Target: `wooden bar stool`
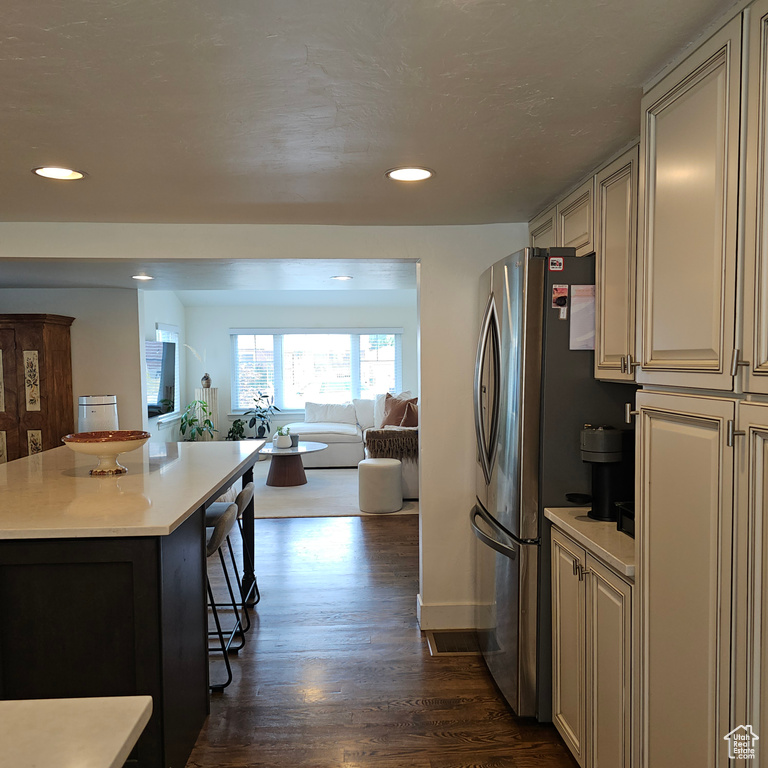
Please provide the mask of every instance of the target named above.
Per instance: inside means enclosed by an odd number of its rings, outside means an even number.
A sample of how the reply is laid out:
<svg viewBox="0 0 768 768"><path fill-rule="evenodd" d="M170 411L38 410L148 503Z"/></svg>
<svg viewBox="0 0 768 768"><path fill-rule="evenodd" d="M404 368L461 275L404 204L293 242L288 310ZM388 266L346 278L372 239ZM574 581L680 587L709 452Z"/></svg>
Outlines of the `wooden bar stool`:
<svg viewBox="0 0 768 768"><path fill-rule="evenodd" d="M207 528L206 545L206 555L208 559L218 553L231 603L227 604L216 603L208 574L206 579L209 604L214 620L216 630L208 634L218 636L219 647L215 648L208 647L209 652L222 652L227 674L226 682L220 683L209 683L210 691L222 691L232 682L232 671L229 659L230 647L235 637L239 635L243 639L237 649L241 648L244 641L244 632L236 598L222 551L223 546L236 522L238 509L236 503L230 503L219 517L214 526ZM235 620L231 629L223 632L217 608L225 606L233 610Z"/></svg>

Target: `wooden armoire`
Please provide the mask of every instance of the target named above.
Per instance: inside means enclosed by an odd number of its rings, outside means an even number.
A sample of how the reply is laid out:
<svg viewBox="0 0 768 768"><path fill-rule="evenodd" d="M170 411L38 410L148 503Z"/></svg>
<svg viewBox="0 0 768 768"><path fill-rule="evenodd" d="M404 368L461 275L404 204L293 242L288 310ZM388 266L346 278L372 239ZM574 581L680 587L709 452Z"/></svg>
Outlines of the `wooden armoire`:
<svg viewBox="0 0 768 768"><path fill-rule="evenodd" d="M70 327L75 318L49 314L0 314L0 463L26 456L62 445L61 437L74 431L74 407L71 366Z"/></svg>

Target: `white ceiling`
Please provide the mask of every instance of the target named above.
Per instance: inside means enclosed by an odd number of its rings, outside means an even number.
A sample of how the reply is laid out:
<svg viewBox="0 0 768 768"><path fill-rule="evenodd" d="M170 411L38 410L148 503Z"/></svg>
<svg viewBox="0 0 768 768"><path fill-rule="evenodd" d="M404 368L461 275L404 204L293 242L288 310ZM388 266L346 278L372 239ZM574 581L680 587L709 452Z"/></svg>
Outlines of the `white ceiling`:
<svg viewBox="0 0 768 768"><path fill-rule="evenodd" d="M184 304L211 304L215 293L236 291L239 295L219 296L219 303L257 304L267 292L291 291L312 292L331 292L343 301L339 294L364 291L414 291L417 283L417 265L414 261L295 259L270 259L248 260L207 259L143 260L133 259L0 259L0 288L23 289L70 288L122 288L148 290L175 290ZM138 273L155 277L152 281L137 281L131 278ZM352 276L351 281L339 281L331 278L340 275ZM201 290L210 293L210 297L192 296Z"/></svg>
<svg viewBox="0 0 768 768"><path fill-rule="evenodd" d="M0 35L2 140L0 144L0 221L36 221L378 224L428 225L523 221L638 134L641 86L733 0L191 0L4 0ZM431 166L438 175L422 185L398 185L384 178L384 170L403 163ZM70 183L41 180L29 172L34 166L66 165L89 172L86 180Z"/></svg>

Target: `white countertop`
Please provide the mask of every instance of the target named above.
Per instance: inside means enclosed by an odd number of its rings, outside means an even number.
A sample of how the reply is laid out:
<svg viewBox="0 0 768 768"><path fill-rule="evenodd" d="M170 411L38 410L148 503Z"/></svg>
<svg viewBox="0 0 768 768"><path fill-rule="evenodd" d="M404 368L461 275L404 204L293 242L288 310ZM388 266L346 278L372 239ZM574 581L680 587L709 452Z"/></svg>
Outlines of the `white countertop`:
<svg viewBox="0 0 768 768"><path fill-rule="evenodd" d="M121 768L147 723L152 711L152 698L148 696L0 701L0 763L15 768L50 768L54 766L85 768Z"/></svg>
<svg viewBox="0 0 768 768"><path fill-rule="evenodd" d="M0 539L111 537L168 535L208 499L214 490L241 474L244 467L253 462L264 442L260 440L173 443L148 443L140 449L120 455L119 460L128 470L127 474L103 477L91 476L88 471L98 463L96 457L76 453L64 446L0 465Z"/></svg>
<svg viewBox="0 0 768 768"><path fill-rule="evenodd" d="M616 523L593 520L587 516L588 507L569 507L567 508L545 508L545 515L553 524L572 537L575 541L615 570L629 579L634 580L635 572L635 540L626 534L617 530Z"/></svg>

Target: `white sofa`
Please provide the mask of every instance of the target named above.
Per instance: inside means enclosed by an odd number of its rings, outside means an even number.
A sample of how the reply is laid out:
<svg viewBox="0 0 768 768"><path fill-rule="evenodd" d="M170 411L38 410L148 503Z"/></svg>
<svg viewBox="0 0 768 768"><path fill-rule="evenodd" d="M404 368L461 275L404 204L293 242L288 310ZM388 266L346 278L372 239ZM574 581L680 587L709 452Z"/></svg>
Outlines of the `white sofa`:
<svg viewBox="0 0 768 768"><path fill-rule="evenodd" d="M374 400L370 400L356 400L350 403L340 404L320 404L308 402L305 405L305 421L289 423L290 433L299 435L300 440L326 443L328 448L322 451L305 455L302 460L306 468L356 467L364 457L363 430L373 425Z"/></svg>
<svg viewBox="0 0 768 768"><path fill-rule="evenodd" d="M364 438L366 429L380 426L384 415L384 394L372 399L356 399L349 403L335 405L311 403L305 403L305 421L289 423L290 433L299 435L300 440L326 443L329 447L322 451L304 455L303 460L305 468L356 467L366 457ZM417 499L419 495L418 486L418 461L406 459L402 462L404 499Z"/></svg>

